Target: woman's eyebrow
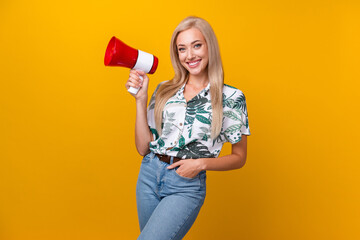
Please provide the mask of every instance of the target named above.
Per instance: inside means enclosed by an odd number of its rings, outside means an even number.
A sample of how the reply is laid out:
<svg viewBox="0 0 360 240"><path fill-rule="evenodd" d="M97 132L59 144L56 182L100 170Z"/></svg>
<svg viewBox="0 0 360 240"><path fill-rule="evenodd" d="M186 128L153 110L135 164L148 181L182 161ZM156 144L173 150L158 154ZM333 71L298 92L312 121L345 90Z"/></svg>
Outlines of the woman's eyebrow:
<svg viewBox="0 0 360 240"><path fill-rule="evenodd" d="M191 45L199 41L201 40L196 40L192 42L191 41ZM178 44L178 46L186 46L183 44Z"/></svg>

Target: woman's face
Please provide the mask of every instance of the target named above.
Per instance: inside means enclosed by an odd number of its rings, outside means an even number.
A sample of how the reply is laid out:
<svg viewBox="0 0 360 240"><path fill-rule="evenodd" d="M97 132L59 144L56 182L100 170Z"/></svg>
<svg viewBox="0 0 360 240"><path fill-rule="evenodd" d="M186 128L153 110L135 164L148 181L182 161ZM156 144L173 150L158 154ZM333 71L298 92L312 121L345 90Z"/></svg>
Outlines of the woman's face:
<svg viewBox="0 0 360 240"><path fill-rule="evenodd" d="M207 74L207 66L209 61L207 44L201 32L196 28L190 28L179 33L176 42L177 49L179 57L180 62L188 71L192 75L199 76Z"/></svg>

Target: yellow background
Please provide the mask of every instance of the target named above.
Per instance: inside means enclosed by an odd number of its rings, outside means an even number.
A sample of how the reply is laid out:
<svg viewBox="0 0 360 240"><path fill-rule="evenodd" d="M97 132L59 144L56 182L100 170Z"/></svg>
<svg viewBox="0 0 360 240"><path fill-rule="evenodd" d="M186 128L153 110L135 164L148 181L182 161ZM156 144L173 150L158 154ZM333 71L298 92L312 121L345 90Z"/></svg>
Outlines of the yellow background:
<svg viewBox="0 0 360 240"><path fill-rule="evenodd" d="M240 170L224 172L208 172L208 189L206 201L197 220L185 239L243 239L247 240L312 239L360 239L359 142L360 16L360 5L358 1L335 0L331 1L288 1L284 0L230 1L201 0L197 1L44 1L2 0L0 6L0 239L8 240L47 239L136 239L139 233L135 197L135 187L141 159L136 151L134 141L135 102L124 88L129 70L122 68L104 67L103 60L106 46L112 36L116 36L131 46L159 56L159 67L156 73L150 76L150 93L154 90L157 84L174 76L168 51L172 32L178 23L188 15L197 15L209 21L218 36L225 72L225 82L242 90L246 95L251 135L248 139L248 156L246 165ZM230 153L231 146L225 145L221 155Z"/></svg>

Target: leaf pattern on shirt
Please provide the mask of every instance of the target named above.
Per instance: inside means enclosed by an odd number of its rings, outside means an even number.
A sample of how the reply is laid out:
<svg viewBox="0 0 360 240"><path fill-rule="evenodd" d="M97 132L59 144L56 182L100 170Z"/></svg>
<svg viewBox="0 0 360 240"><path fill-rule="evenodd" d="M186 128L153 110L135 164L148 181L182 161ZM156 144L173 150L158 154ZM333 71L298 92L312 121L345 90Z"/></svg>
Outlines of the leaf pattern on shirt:
<svg viewBox="0 0 360 240"><path fill-rule="evenodd" d="M171 134L172 130L172 128L173 124L168 122L167 121L164 125L163 130L163 135L167 136L167 135Z"/></svg>
<svg viewBox="0 0 360 240"><path fill-rule="evenodd" d="M179 142L179 148L182 148L185 144L185 138L182 136L181 135Z"/></svg>
<svg viewBox="0 0 360 240"><path fill-rule="evenodd" d="M190 139L191 139L192 133L192 129L191 125L188 129L189 134L188 137Z"/></svg>
<svg viewBox="0 0 360 240"><path fill-rule="evenodd" d="M241 124L235 124L231 126L226 129L225 132L227 134L231 134L240 130L241 126Z"/></svg>
<svg viewBox="0 0 360 240"><path fill-rule="evenodd" d="M151 132L153 132L151 133L155 135L154 141L155 140L159 138L159 135L156 129L149 127Z"/></svg>
<svg viewBox="0 0 360 240"><path fill-rule="evenodd" d="M240 117L235 114L234 111L227 111L223 112L223 115L236 121L241 121Z"/></svg>
<svg viewBox="0 0 360 240"><path fill-rule="evenodd" d="M234 109L241 109L245 114L246 112L246 103L245 96L243 95L241 95L235 99L235 102L233 106Z"/></svg>
<svg viewBox="0 0 360 240"><path fill-rule="evenodd" d="M185 118L185 125L192 125L194 121L195 117L193 116L186 115Z"/></svg>
<svg viewBox="0 0 360 240"><path fill-rule="evenodd" d="M203 132L198 133L199 140L200 139L204 141L207 141L210 137L210 129L205 127L200 127L199 129Z"/></svg>
<svg viewBox="0 0 360 240"><path fill-rule="evenodd" d="M206 146L201 143L196 141L197 142L192 142L188 144L182 149L177 153L176 157L182 158L184 159L188 159L195 158L193 159L201 158L212 157L212 155Z"/></svg>
<svg viewBox="0 0 360 240"><path fill-rule="evenodd" d="M205 117L201 115L196 115L195 118L199 121L205 124L211 125L211 121Z"/></svg>
<svg viewBox="0 0 360 240"><path fill-rule="evenodd" d="M238 89L224 84L223 93L223 121L220 133L215 139L211 139L212 106L210 97L207 93L208 89L201 92L187 103L183 95L184 86L172 97L167 101L166 106L163 112L162 133L160 137L156 130L154 118L154 108L153 110L154 99L152 99L148 109L148 122L150 129L155 139L150 144L150 150L156 153L186 158L217 157L224 143L229 142L233 144L241 140L241 134L250 135L245 95Z"/></svg>
<svg viewBox="0 0 360 240"><path fill-rule="evenodd" d="M187 107L187 115L185 118L185 125L192 124L193 124L194 120L197 115L197 114L210 113L203 108L205 108L205 104L209 102L210 101L206 98L198 95L196 96L188 102Z"/></svg>
<svg viewBox="0 0 360 240"><path fill-rule="evenodd" d="M163 134L166 136L170 134L173 130L174 125L173 123L176 119L174 118L175 114L175 112L168 113L170 112L166 111L164 122L165 120L165 122L163 126Z"/></svg>
<svg viewBox="0 0 360 240"><path fill-rule="evenodd" d="M228 106L226 107L233 108L235 102L234 99L230 98L236 93L235 91L229 96L227 96L224 92L223 95L223 107Z"/></svg>
<svg viewBox="0 0 360 240"><path fill-rule="evenodd" d="M215 146L215 143L220 144L225 141L224 138L225 140L224 134L222 131L217 138L213 140L213 146Z"/></svg>
<svg viewBox="0 0 360 240"><path fill-rule="evenodd" d="M163 147L165 144L165 143L161 137L158 141L158 143L159 147Z"/></svg>

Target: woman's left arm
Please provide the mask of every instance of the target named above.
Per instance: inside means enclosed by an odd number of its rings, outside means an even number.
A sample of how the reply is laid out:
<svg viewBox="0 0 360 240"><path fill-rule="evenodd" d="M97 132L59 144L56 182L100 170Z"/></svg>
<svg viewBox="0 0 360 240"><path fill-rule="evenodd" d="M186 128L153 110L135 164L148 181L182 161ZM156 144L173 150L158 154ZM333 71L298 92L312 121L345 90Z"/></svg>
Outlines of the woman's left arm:
<svg viewBox="0 0 360 240"><path fill-rule="evenodd" d="M203 170L224 171L236 169L243 167L246 161L247 151L247 135L243 135L240 141L232 145L232 153L228 155L217 158L209 158L191 159L187 159L179 161L169 166L168 169L171 169L180 166L176 172L182 176L191 178L196 176L199 172Z"/></svg>
<svg viewBox="0 0 360 240"><path fill-rule="evenodd" d="M205 158L199 159L200 165L201 170L206 170L223 171L237 169L243 167L246 161L247 153L247 135L242 135L242 137L240 141L234 144L232 144L232 150L231 154L227 155L217 158Z"/></svg>

